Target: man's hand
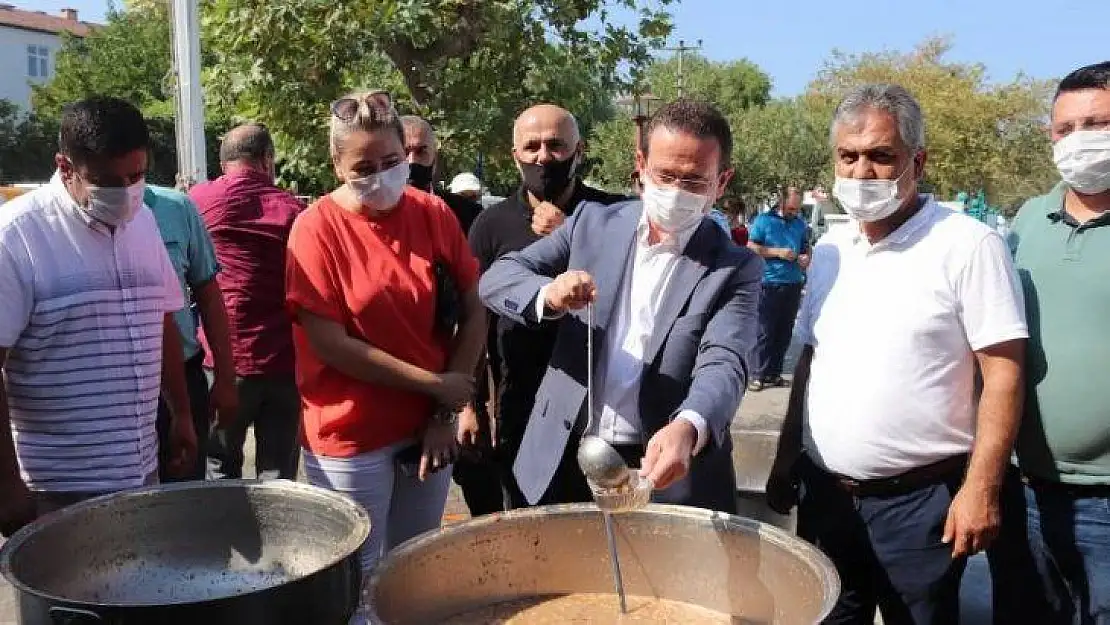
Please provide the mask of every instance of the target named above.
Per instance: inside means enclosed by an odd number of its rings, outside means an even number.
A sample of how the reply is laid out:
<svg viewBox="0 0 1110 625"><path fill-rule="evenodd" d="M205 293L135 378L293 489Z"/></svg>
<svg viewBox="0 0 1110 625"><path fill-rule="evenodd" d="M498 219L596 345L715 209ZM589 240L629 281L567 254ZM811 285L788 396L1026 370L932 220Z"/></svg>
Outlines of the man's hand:
<svg viewBox="0 0 1110 625"><path fill-rule="evenodd" d="M787 515L798 502L798 484L794 474L794 465L796 460L779 457L773 463L765 489L765 495L769 507L780 515Z"/></svg>
<svg viewBox="0 0 1110 625"><path fill-rule="evenodd" d="M187 477L195 463L198 451L198 444L191 414L174 414L171 421L170 442L171 455L167 467L170 473L175 476Z"/></svg>
<svg viewBox="0 0 1110 625"><path fill-rule="evenodd" d="M216 374L210 392L210 401L213 414L212 420L218 428L225 428L231 426L235 421L239 405L239 395L234 377L220 374Z"/></svg>
<svg viewBox="0 0 1110 625"><path fill-rule="evenodd" d="M542 202L533 210L532 227L533 232L541 236L547 236L561 225L566 220L566 214L556 206L548 202Z"/></svg>
<svg viewBox="0 0 1110 625"><path fill-rule="evenodd" d="M557 313L563 313L569 310L577 310L585 307L587 303L594 301L596 294L596 286L591 276L584 271L574 270L562 274L555 278L545 289L545 307Z"/></svg>
<svg viewBox="0 0 1110 625"><path fill-rule="evenodd" d="M461 411L458 418L457 431L457 441L460 446L473 446L478 444L480 428L479 423L480 418L473 406L468 403Z"/></svg>
<svg viewBox="0 0 1110 625"><path fill-rule="evenodd" d="M457 451L455 426L432 421L427 427L422 438L423 451L420 462L418 476L419 480L423 481L430 475L449 466L454 461Z"/></svg>
<svg viewBox="0 0 1110 625"><path fill-rule="evenodd" d="M10 484L0 487L0 532L5 538L9 537L21 528L34 520L37 516L36 505L33 495L22 480L17 478Z"/></svg>
<svg viewBox="0 0 1110 625"><path fill-rule="evenodd" d="M811 260L811 256L808 254L799 255L797 259L798 263L803 270L807 270L810 264Z"/></svg>
<svg viewBox="0 0 1110 625"><path fill-rule="evenodd" d="M460 409L474 398L476 387L474 375L450 371L439 374L430 394L443 406L450 409Z"/></svg>
<svg viewBox="0 0 1110 625"><path fill-rule="evenodd" d="M946 520L942 542L953 546L953 559L971 555L984 550L998 536L1001 522L1001 516L997 489L965 483L959 490L951 503Z"/></svg>
<svg viewBox="0 0 1110 625"><path fill-rule="evenodd" d="M648 442L645 456L641 464L640 475L650 480L656 489L664 489L686 476L689 470L694 448L697 441L697 431L694 425L684 419L676 419L658 431Z"/></svg>

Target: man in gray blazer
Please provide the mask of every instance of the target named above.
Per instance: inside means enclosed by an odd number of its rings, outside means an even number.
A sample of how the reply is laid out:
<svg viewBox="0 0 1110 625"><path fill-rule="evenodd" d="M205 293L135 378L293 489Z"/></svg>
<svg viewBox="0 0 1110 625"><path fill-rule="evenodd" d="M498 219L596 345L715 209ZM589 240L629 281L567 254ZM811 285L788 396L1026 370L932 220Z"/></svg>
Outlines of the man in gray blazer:
<svg viewBox="0 0 1110 625"><path fill-rule="evenodd" d="M487 307L519 324L536 325L542 320L563 317L550 363L539 389L514 466L519 485L530 505L590 501L592 496L575 460L580 437L589 432L607 440L656 487L654 500L732 512L737 508L729 427L748 381L752 347L756 339L762 261L751 251L737 246L706 215L733 175L729 165L732 140L728 123L718 111L703 103L680 99L659 110L646 125L644 150L636 158L644 190L641 200L610 205L584 204L553 234L497 261L481 279L480 294ZM592 303L595 353L593 420L587 419L587 303Z"/></svg>

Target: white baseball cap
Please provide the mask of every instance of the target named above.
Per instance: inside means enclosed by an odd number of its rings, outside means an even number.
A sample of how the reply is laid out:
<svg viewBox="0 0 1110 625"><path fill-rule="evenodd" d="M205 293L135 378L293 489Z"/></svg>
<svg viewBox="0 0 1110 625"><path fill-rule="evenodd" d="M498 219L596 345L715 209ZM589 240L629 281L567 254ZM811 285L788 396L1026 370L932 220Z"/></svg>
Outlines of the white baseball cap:
<svg viewBox="0 0 1110 625"><path fill-rule="evenodd" d="M453 178L449 186L449 190L453 193L472 192L481 192L482 188L480 180L473 173L465 172L457 175Z"/></svg>

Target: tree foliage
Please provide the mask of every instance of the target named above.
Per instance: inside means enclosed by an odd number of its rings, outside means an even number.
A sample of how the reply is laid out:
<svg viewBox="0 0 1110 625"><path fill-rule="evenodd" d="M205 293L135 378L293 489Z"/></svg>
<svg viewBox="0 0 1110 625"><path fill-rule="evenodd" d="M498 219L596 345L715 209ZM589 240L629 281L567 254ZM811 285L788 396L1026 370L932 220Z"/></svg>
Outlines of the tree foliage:
<svg viewBox="0 0 1110 625"><path fill-rule="evenodd" d="M740 112L731 118L734 141L734 161L735 173L732 191L753 203L765 201L788 185L805 189L824 184L831 175L828 141L828 122L830 113L820 103L804 98L777 100Z"/></svg>
<svg viewBox="0 0 1110 625"><path fill-rule="evenodd" d="M689 54L682 59L681 64L685 97L699 99L712 103L728 116L737 115L751 108L765 104L769 99L772 85L771 78L756 65L746 59L723 62L711 61L699 55ZM654 63L646 69L645 74L652 94L666 102L678 98L678 76L680 61L676 55L665 60Z"/></svg>
<svg viewBox="0 0 1110 625"><path fill-rule="evenodd" d="M54 167L54 156L57 140L57 126L50 119L35 115L25 114L17 105L6 99L0 99L0 184L41 181L50 177Z"/></svg>
<svg viewBox="0 0 1110 625"><path fill-rule="evenodd" d="M991 83L983 65L950 62L944 57L952 47L949 39L936 38L927 40L910 53L883 52L858 55L835 54L810 87L812 102L823 102L827 109L854 85L870 82L893 82L906 87L920 101L926 121L926 145L929 155L924 186L943 198L950 198L960 191L976 192L983 189L992 205L1011 205L1013 201L1046 190L1057 177L1050 159L1050 140L1046 129L1053 83L1020 76L1006 83Z"/></svg>
<svg viewBox="0 0 1110 625"><path fill-rule="evenodd" d="M684 96L712 103L724 114L733 120L733 130L736 131L735 120L750 108L763 105L770 97L771 81L768 75L747 59L725 62L714 62L697 55L687 55L682 62ZM613 190L626 190L629 183L629 176L634 168L635 125L625 113L601 124L592 135L589 142L589 156L593 166L590 173L591 180ZM650 93L662 104L677 99L679 62L676 56L650 64L644 71L644 81L639 88ZM741 147L738 143L734 153Z"/></svg>
<svg viewBox="0 0 1110 625"><path fill-rule="evenodd" d="M45 85L34 87L33 98L35 118L55 129L49 140L51 154L56 145L56 125L64 105L92 95L114 96L128 101L140 108L147 120L151 135L151 168L147 176L150 182L173 185L177 174L172 61L168 4L163 2L141 2L129 5L126 10L109 12L105 26L96 29L84 38L67 37L56 57L55 77ZM206 122L210 175L218 175L217 149L219 136L226 128L226 122L217 116L209 116Z"/></svg>
<svg viewBox="0 0 1110 625"><path fill-rule="evenodd" d="M34 109L41 115L57 117L64 105L95 93L119 97L137 105L147 116L172 118L174 109L171 76L170 28L167 5L163 3L152 3L149 8L108 13L106 25L93 31L85 38L67 36L55 60L55 76L48 84L34 88L33 99Z"/></svg>
<svg viewBox="0 0 1110 625"><path fill-rule="evenodd" d="M636 127L631 118L626 115L619 115L596 126L587 142L586 147L589 166L587 176L591 183L615 192L629 192L630 176L635 168L635 139Z"/></svg>
<svg viewBox="0 0 1110 625"><path fill-rule="evenodd" d="M475 162L478 154L486 155L485 177L497 187L515 177L508 159L512 119L528 104L543 101L557 102L578 113L584 127L608 116L608 95L627 81L630 73L649 60L649 51L661 44L671 28L665 8L672 0L372 0L347 3L325 3L314 0L208 0L203 13L205 40L218 57L207 77L208 93L215 96L212 104L231 115L252 117L269 125L286 160L286 172L309 190L320 191L334 184L327 162L324 125L329 101L354 88L372 86L391 89L401 109L429 117L445 144L445 161L456 165ZM611 24L609 11L619 8L639 11L640 19L636 29ZM591 20L601 27L587 28Z"/></svg>

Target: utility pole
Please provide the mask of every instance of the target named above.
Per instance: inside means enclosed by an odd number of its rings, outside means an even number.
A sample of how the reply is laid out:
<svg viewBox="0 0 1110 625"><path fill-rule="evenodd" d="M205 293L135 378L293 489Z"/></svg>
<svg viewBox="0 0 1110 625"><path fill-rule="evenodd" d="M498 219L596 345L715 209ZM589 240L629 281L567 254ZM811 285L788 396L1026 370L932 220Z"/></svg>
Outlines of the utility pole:
<svg viewBox="0 0 1110 625"><path fill-rule="evenodd" d="M677 83L677 93L679 98L684 97L684 75L683 71L684 57L686 52L700 50L702 47L702 40L698 39L695 46L686 46L684 40L680 40L678 47L672 48L667 48L664 50L675 52L678 60Z"/></svg>
<svg viewBox="0 0 1110 625"><path fill-rule="evenodd" d="M202 87L200 81L201 69L200 64L199 17L198 0L170 0L170 7L175 103L176 112L175 123L178 157L178 183L186 187L207 180L206 148L204 130L204 109Z"/></svg>

